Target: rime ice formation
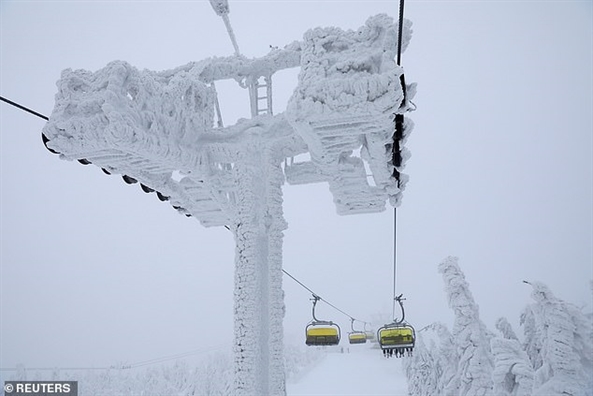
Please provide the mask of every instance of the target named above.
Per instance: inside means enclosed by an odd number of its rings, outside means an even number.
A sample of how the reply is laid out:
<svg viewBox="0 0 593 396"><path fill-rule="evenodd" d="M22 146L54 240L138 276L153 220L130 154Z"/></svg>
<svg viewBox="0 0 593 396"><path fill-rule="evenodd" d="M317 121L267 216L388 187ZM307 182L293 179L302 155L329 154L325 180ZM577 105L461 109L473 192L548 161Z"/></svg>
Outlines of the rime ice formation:
<svg viewBox="0 0 593 396"><path fill-rule="evenodd" d="M219 193L231 187L226 172L220 172L221 164L230 164L247 136L263 129L271 139L283 139L286 159L309 151L311 162L291 162L285 168L286 180L292 184L328 181L339 214L348 214L382 211L388 198L393 205L398 205L408 176L402 173L399 184L392 176L391 152L394 114L408 111L415 91L414 84L409 85L405 103L399 79L404 70L393 63L397 34L392 18L378 14L357 31L343 31L337 28L313 29L306 33L304 41L295 42L280 50L276 49L263 58L250 59L240 56L207 59L164 72L140 71L124 62L117 61L94 73L82 70L67 70L62 73L54 110L43 132L48 141L46 145L69 160L85 159L113 174L128 175L165 197L170 197L170 203L183 213L194 216L206 227L230 224L227 202L210 189L210 184L220 185ZM260 77L270 77L277 70L301 66L299 82L285 113L270 118L264 116L228 127L214 128L216 92L212 82L232 78L245 87L253 86ZM404 49L411 34L410 24L406 22L403 36ZM412 128L412 122L406 117L403 144ZM402 170L410 153L404 148ZM369 185L369 171L373 179Z"/></svg>
<svg viewBox="0 0 593 396"><path fill-rule="evenodd" d="M406 98L400 81L403 71L395 62L397 31L392 19L384 14L370 18L358 31L344 31L338 28L314 29L307 32L303 40L272 51L262 58L250 59L240 55L235 41L235 56L208 59L163 72L141 71L119 60L96 72L65 70L59 82L55 107L43 132L45 146L65 159L98 166L109 174L120 174L128 184L140 183L144 192L156 192L160 200L167 201L181 213L197 218L204 226L226 226L234 233L236 244L235 300L234 395L284 395L286 391L282 355L282 323L284 312L282 285L282 232L287 226L282 215L282 186L285 180L292 184L328 181L339 215L383 211L386 201L398 206L407 178L401 171L409 154L404 148L398 154L404 160L396 168L392 162L394 147L402 147L412 127L411 121L405 119L403 137L394 144L394 115L411 111L415 85L406 86ZM250 92L252 118L223 128L214 82L222 79L233 79ZM300 67L298 84L284 113L274 115L271 100L272 75L280 69ZM210 2L229 28L227 2L217 0ZM405 23L404 49L411 35L410 23ZM303 153L310 153L311 161L299 162L293 159ZM266 90L267 102L260 102L262 88Z"/></svg>
<svg viewBox="0 0 593 396"><path fill-rule="evenodd" d="M397 35L391 18L383 14L370 18L358 31L343 31L338 28L313 29L307 32L301 45L301 71L299 75L299 84L292 96L287 109L287 116L308 147L312 162L297 163L286 169L288 183L297 183L323 180L328 181L339 214L361 213L384 210L386 196L394 206L399 203L407 178L402 176L400 184L393 176L393 166L391 162L391 146L393 142L394 114L406 112L411 102L404 100L400 77L403 71L392 63L397 51L396 41ZM373 175L374 186L368 184L364 161ZM411 121L406 120L404 131L404 142L411 129ZM415 86L408 86L408 99L414 96ZM410 24L405 24L405 38L411 34ZM405 161L410 155L405 149L402 155ZM360 149L360 157L354 154Z"/></svg>

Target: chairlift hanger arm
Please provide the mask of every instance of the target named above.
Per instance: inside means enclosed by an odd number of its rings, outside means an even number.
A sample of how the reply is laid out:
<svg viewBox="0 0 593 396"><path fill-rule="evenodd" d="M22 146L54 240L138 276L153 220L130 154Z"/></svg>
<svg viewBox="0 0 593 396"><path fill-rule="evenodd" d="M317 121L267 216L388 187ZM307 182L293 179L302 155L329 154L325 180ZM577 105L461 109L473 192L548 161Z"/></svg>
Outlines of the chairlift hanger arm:
<svg viewBox="0 0 593 396"><path fill-rule="evenodd" d="M321 298L315 294L313 292L312 297L313 297L312 300L313 301L312 312L313 321L315 322L319 322L320 321L316 318L315 311L316 305L317 303Z"/></svg>
<svg viewBox="0 0 593 396"><path fill-rule="evenodd" d="M356 330L354 327L354 322L358 320L357 319L351 317L351 328L352 332L357 333L364 333L364 330ZM364 322L359 320L357 321L362 322L366 328L366 326L367 322Z"/></svg>
<svg viewBox="0 0 593 396"><path fill-rule="evenodd" d="M403 300L405 300L405 298L403 298L403 294L399 294L401 295L394 297L394 301L397 301L399 304L401 312L402 315L400 320L398 320L394 317L393 321L395 322L393 323L403 323L405 320L405 312L403 304Z"/></svg>

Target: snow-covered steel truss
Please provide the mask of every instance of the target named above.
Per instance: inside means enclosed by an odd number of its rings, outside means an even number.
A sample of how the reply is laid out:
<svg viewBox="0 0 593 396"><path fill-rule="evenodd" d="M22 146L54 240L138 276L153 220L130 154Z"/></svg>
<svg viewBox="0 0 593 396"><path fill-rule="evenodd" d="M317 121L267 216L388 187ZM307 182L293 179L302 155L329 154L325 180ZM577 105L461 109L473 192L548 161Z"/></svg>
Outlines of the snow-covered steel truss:
<svg viewBox="0 0 593 396"><path fill-rule="evenodd" d="M58 85L55 107L43 132L45 145L63 159L99 166L107 173L122 175L127 183L139 182L145 192L155 192L181 213L195 217L205 226L227 226L234 232L236 243L235 306L235 395L284 395L285 391L282 354L282 323L284 312L282 285L282 231L287 227L282 214L282 185L328 182L339 215L384 211L386 201L397 207L407 178L404 174L395 179L392 158L395 114L410 111L408 99L414 95L414 85L408 85L406 101L400 81L403 70L395 64L397 29L391 17L379 15L368 19L365 25L356 31L344 31L338 28L317 28L306 32L304 40L273 51L261 58L249 59L237 53L232 57L207 59L164 72L140 71L124 62L113 62L97 72L64 70ZM220 111L214 81L233 78L250 92L252 118L223 128L216 118ZM299 82L284 113L272 114L271 78L277 70L300 67ZM407 22L402 40L406 46L412 33ZM406 119L401 148L411 128L411 121ZM309 153L310 161L296 161L296 156ZM405 162L409 154L403 149L401 155Z"/></svg>

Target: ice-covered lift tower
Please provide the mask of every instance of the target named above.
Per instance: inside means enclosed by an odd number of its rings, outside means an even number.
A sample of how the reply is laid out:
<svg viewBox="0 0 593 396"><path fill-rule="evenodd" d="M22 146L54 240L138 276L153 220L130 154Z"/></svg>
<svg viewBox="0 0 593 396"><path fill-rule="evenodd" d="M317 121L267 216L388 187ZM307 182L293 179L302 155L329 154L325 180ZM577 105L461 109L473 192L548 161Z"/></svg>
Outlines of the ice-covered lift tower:
<svg viewBox="0 0 593 396"><path fill-rule="evenodd" d="M312 29L305 33L303 40L273 51L261 58L249 59L241 55L232 34L235 56L207 59L164 72L142 71L118 60L95 72L64 70L58 84L55 107L42 134L47 148L63 159L95 164L109 174L120 174L128 184L139 183L145 192L155 192L160 200L167 201L182 214L195 217L205 226L228 226L234 234L236 245L235 298L234 395L284 395L283 344L282 237L287 226L282 213L282 184L328 182L339 214L370 213L384 210L386 201L398 206L406 178L393 164L393 147L402 147L412 123L406 119L403 138L394 143L394 115L407 112L415 86L408 86L405 101L400 78L403 72L396 64L397 27L392 18L377 14L356 31L344 31L336 27ZM214 82L223 79L234 79L250 93L252 118L223 127ZM273 115L271 95L272 75L280 69L300 67L298 83L285 112ZM218 10L231 34L227 7ZM403 36L404 49L412 33L407 21ZM308 152L310 160L298 162L293 158ZM405 150L395 154L405 160L408 156Z"/></svg>

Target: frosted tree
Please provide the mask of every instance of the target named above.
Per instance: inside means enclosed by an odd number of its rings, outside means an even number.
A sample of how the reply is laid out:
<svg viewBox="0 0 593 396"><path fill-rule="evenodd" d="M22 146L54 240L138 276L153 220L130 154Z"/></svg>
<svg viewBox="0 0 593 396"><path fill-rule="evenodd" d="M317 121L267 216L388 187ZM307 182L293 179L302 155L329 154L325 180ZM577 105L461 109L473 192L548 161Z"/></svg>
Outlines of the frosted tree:
<svg viewBox="0 0 593 396"><path fill-rule="evenodd" d="M430 348L427 348L422 337L418 336L414 350L414 356L410 359L404 359L403 364L408 382L408 394L415 396L427 396L439 394L438 384L440 376L440 371L437 364L436 351L437 349L432 339Z"/></svg>
<svg viewBox="0 0 593 396"><path fill-rule="evenodd" d="M195 395L206 396L224 396L232 394L233 371L230 357L225 355L217 355L209 358L196 372L197 379L195 389Z"/></svg>
<svg viewBox="0 0 593 396"><path fill-rule="evenodd" d="M507 339L518 340L518 338L516 334L511 325L506 318L502 317L497 320L497 321L495 325L502 335L503 338Z"/></svg>
<svg viewBox="0 0 593 396"><path fill-rule="evenodd" d="M325 357L325 352L317 348L311 348L302 344L289 344L285 346L284 365L287 378L294 378L300 375L300 373L323 358Z"/></svg>
<svg viewBox="0 0 593 396"><path fill-rule="evenodd" d="M452 336L447 327L441 323L433 323L419 331L415 352L413 357L404 361L409 387L409 394L415 396L426 395L445 394L444 389L446 388L457 389L456 369L458 360ZM429 333L431 330L435 335L437 339L430 339L430 348L426 347L425 339L429 339Z"/></svg>
<svg viewBox="0 0 593 396"><path fill-rule="evenodd" d="M445 389L457 389L458 385L457 386L456 368L459 361L459 357L456 352L456 348L454 344L453 336L447 327L441 323L433 323L431 327L435 332L439 341L438 352L437 356L440 375L438 389L441 394L445 392Z"/></svg>
<svg viewBox="0 0 593 396"><path fill-rule="evenodd" d="M495 365L492 376L494 387L494 391L496 395L528 396L532 394L534 373L528 355L523 349L514 331L511 326L505 318L500 318L496 323L496 328L501 332L502 337L491 339L491 349L493 354Z"/></svg>
<svg viewBox="0 0 593 396"><path fill-rule="evenodd" d="M572 304L567 303L555 297L547 286L538 282L529 283L533 287L532 298L536 301L526 311L524 315L524 322L526 326L526 349L529 354L535 369L533 395L593 395L593 390L591 377L593 348L591 339L592 329L592 323L583 312Z"/></svg>
<svg viewBox="0 0 593 396"><path fill-rule="evenodd" d="M468 285L455 257L448 257L438 267L443 277L449 304L455 315L454 329L450 333L445 325L436 323L419 330L415 356L404 363L409 385L409 395L416 396L435 394L442 395L464 395L535 396L576 395L593 396L593 316L574 305L556 298L546 286L540 283L529 283L533 288L532 296L535 302L527 306L521 315L520 322L523 328L525 340L522 344L506 318L501 318L495 323L500 335L495 338L479 319L479 310L473 299ZM430 329L438 336L428 341Z"/></svg>
<svg viewBox="0 0 593 396"><path fill-rule="evenodd" d="M458 264L458 257L447 257L439 266L439 271L443 277L449 305L454 311L455 319L452 333L458 359L456 375L444 390L444 394L451 395L482 395L491 394L493 385L491 375L494 366L489 348L490 340L489 333L479 317L479 309L474 300L465 277Z"/></svg>
<svg viewBox="0 0 593 396"><path fill-rule="evenodd" d="M538 306L528 305L523 311L520 318L520 323L523 327L524 336L525 342L524 340L523 348L529 359L532 367L535 371L542 366L542 357L540 353L542 347L541 343L542 339L541 331L536 322L536 311L540 311ZM542 316L538 314L537 316Z"/></svg>

